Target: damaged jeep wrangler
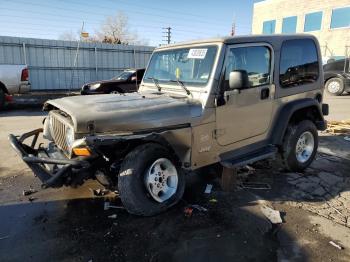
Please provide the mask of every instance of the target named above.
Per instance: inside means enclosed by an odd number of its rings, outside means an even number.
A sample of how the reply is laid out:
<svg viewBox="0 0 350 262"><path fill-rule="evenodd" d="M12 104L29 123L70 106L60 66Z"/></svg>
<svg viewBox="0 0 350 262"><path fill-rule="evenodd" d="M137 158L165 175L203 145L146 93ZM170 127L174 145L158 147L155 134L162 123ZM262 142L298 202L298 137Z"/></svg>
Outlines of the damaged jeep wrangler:
<svg viewBox="0 0 350 262"><path fill-rule="evenodd" d="M322 104L324 86L320 48L315 37L308 35L261 35L203 40L165 46L156 49L151 58L138 93L66 97L46 102L43 109L49 112L43 123L43 127L20 136L9 135L10 142L22 159L42 182L42 187L78 186L88 179L95 178L104 186L118 188L123 205L132 214L148 216L162 212L179 201L184 193L186 172L216 164L232 168L279 155L288 171L302 172L314 159L318 145L318 130L325 130L326 124L323 116L328 114L328 104ZM40 134L44 137L46 143L37 145Z"/></svg>

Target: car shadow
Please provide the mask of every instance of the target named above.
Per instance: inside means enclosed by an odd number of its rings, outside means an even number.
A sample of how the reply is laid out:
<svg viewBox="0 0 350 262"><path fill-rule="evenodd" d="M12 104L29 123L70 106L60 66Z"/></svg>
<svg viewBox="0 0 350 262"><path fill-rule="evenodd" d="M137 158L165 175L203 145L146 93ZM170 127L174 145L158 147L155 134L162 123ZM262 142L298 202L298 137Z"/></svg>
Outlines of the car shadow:
<svg viewBox="0 0 350 262"><path fill-rule="evenodd" d="M186 192L182 201L166 212L152 217L138 217L130 214L124 209L114 209L104 210L104 201L110 201L116 206L123 207L119 197L95 197L80 199L68 199L56 201L46 201L39 198L32 202L26 200L19 202L0 205L0 261L139 261L278 261L280 257L280 244L277 238L277 233L282 234L290 243L294 243L293 249L298 251L299 261L305 261L309 258L303 247L298 245L296 240L281 228L274 227L261 215L259 205L253 195L248 192L222 192L217 185L211 194L203 194L207 182L214 181L212 177L204 178L201 173L189 176ZM185 216L184 209L196 203L208 211L200 211L193 207L191 215Z"/></svg>

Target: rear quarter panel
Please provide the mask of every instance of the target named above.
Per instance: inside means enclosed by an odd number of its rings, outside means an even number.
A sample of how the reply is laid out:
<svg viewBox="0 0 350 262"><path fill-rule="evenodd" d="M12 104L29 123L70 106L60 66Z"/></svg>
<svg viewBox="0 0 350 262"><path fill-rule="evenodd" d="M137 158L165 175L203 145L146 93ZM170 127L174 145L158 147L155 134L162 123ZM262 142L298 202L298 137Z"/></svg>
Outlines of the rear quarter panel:
<svg viewBox="0 0 350 262"><path fill-rule="evenodd" d="M20 85L26 83L21 83L21 78L22 70L27 67L25 66L27 65L0 65L0 82L4 84L7 90L10 94L14 94L19 92L20 88Z"/></svg>

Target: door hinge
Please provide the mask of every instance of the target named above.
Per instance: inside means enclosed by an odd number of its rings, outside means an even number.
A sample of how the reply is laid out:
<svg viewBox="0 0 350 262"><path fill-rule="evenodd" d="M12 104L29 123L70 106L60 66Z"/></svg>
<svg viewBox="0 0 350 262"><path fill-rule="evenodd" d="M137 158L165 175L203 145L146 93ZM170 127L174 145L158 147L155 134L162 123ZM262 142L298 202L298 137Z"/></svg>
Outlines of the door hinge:
<svg viewBox="0 0 350 262"><path fill-rule="evenodd" d="M221 136L225 134L225 130L223 129L214 129L213 131L213 135L214 139L216 139Z"/></svg>

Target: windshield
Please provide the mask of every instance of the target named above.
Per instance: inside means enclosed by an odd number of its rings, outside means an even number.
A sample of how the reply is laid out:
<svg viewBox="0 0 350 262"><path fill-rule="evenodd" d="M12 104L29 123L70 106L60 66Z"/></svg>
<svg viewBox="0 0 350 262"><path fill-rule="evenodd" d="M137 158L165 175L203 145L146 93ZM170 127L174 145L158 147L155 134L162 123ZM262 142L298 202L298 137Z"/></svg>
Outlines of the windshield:
<svg viewBox="0 0 350 262"><path fill-rule="evenodd" d="M119 75L111 79L116 80L128 80L128 79L131 75L135 73L135 71L125 71L123 72Z"/></svg>
<svg viewBox="0 0 350 262"><path fill-rule="evenodd" d="M155 52L152 57L144 78L144 82L152 82L152 79L156 79L160 82L170 82L175 80L179 80L184 83L196 86L202 86L207 83L212 69L217 51L217 46L199 46L201 47L196 47L177 49Z"/></svg>

